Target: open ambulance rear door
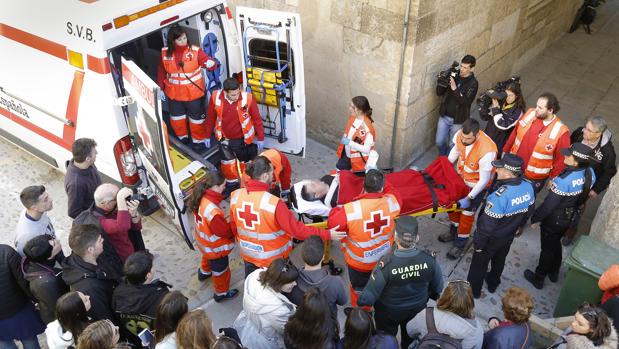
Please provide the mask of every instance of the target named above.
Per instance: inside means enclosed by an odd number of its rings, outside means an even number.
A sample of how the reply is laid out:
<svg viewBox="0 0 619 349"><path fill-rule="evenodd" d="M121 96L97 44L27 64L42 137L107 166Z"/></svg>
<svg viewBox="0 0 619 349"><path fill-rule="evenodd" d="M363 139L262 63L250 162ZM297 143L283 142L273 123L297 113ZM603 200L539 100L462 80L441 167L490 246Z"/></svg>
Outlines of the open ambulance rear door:
<svg viewBox="0 0 619 349"><path fill-rule="evenodd" d="M146 172L149 186L153 191L162 209L171 217L188 246L193 249L193 241L192 224L190 220L190 213L186 208L184 200L189 194L194 184L206 175L206 169L198 161L191 161L178 152L169 144L167 127L162 119L161 108L161 101L157 98L159 91L159 86L133 62L122 57L122 74L125 93L132 98L134 103L129 103L129 109L130 117L134 119L137 132L135 140L139 154Z"/></svg>
<svg viewBox="0 0 619 349"><path fill-rule="evenodd" d="M265 138L265 147L274 148L289 154L304 156L306 143L304 71L300 14L243 7L236 7L237 28L241 37L241 47L243 59L244 85L247 91L251 91L257 102L264 122Z"/></svg>

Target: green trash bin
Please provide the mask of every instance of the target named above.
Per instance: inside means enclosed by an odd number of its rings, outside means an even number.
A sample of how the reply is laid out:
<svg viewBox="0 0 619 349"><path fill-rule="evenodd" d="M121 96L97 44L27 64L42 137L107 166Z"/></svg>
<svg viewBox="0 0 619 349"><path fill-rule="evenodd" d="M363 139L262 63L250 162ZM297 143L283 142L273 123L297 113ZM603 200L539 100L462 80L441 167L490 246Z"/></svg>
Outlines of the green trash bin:
<svg viewBox="0 0 619 349"><path fill-rule="evenodd" d="M603 292L598 288L598 279L612 264L619 264L619 251L589 236L581 236L569 256L564 262L567 267L567 271L566 278L561 290L554 312L554 317L560 317L573 315L578 307L584 302L595 304L599 303Z"/></svg>

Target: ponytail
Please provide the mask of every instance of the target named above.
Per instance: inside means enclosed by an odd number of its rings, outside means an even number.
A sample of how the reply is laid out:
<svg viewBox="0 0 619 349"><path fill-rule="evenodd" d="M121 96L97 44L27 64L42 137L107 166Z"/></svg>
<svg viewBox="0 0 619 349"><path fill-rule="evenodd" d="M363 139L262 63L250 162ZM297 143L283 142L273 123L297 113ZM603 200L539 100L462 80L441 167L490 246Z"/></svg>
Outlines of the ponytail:
<svg viewBox="0 0 619 349"><path fill-rule="evenodd" d="M352 98L352 102L355 107L361 111L364 115L368 117L373 124L375 122L374 121L372 117L372 109L370 106L368 99L364 96L357 96Z"/></svg>
<svg viewBox="0 0 619 349"><path fill-rule="evenodd" d="M188 209L192 212L197 212L199 208L201 200L207 190L215 186L223 184L226 179L220 171L211 171L213 172L208 172L204 180L198 182L187 202Z"/></svg>
<svg viewBox="0 0 619 349"><path fill-rule="evenodd" d="M271 171L272 167L271 163L267 157L261 156L257 156L253 161L249 162L246 166L245 172L249 175L251 179L255 180L259 180L262 175Z"/></svg>

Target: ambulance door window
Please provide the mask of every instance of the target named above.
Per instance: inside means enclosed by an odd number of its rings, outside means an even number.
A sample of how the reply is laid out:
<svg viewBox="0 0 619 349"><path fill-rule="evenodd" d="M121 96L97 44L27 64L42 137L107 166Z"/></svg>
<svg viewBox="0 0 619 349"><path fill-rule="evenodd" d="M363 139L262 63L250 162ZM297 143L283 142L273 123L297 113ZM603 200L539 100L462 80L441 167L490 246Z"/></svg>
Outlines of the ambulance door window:
<svg viewBox="0 0 619 349"><path fill-rule="evenodd" d="M249 49L249 59L252 66L274 71L278 69L277 61L278 55L277 56L276 42L271 40L257 39L253 39L248 43ZM284 62L288 61L288 45L284 42L279 42L278 44L280 61ZM290 81L290 70L288 66L282 72L282 79ZM292 55L292 67L294 67L294 52Z"/></svg>
<svg viewBox="0 0 619 349"><path fill-rule="evenodd" d="M145 111L141 108L137 108L136 121L137 134L136 141L139 148L148 161L159 174L163 180L167 183L167 177L163 155L163 153L159 150L163 148L160 141L161 137L159 137L159 127L153 118L145 116Z"/></svg>

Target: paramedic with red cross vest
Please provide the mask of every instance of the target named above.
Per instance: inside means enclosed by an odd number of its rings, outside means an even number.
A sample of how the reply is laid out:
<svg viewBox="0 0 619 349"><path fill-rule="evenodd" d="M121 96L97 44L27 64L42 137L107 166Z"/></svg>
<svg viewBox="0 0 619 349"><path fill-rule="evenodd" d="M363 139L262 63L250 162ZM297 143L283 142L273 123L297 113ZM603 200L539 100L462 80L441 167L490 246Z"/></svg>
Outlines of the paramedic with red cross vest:
<svg viewBox="0 0 619 349"><path fill-rule="evenodd" d="M524 160L524 176L532 182L536 193L540 191L547 179L556 177L565 167L560 149L570 147L570 137L569 128L555 115L559 110L559 103L557 98L554 94L546 92L540 95L535 108L529 109L525 114L521 116L503 148L503 152L517 155Z"/></svg>
<svg viewBox="0 0 619 349"><path fill-rule="evenodd" d="M242 91L239 82L233 78L228 78L223 83L223 90L217 90L212 94L209 102L206 125L206 145L210 148L210 139L214 130L216 140L221 141L225 138L230 149L240 161L244 162L254 159L264 148L264 131L262 119L256 102L252 94Z"/></svg>
<svg viewBox="0 0 619 349"><path fill-rule="evenodd" d="M252 178L246 183L246 187L235 190L231 195L230 204L230 224L238 242L240 253L245 265L245 277L258 268L267 268L273 260L280 258L288 258L292 248L292 237L302 240L312 235L320 236L324 240L340 240L347 234L336 230L340 227L327 230L306 226L300 221L295 216L281 199L269 193L269 189L273 176L273 168L269 160L263 156L259 156L247 165L246 172Z"/></svg>
<svg viewBox="0 0 619 349"><path fill-rule="evenodd" d="M170 124L175 135L186 144L191 144L194 149L200 151L205 149L204 143L206 139L205 117L202 105L202 99L204 95L205 86L201 68L204 67L210 70L216 69L216 62L206 55L202 49L197 46L189 45L186 33L182 27L175 25L170 28L167 38L167 47L162 48L161 61L158 70L157 83L165 94L158 97L163 100L169 99ZM191 141L188 137L187 123L188 121Z"/></svg>
<svg viewBox="0 0 619 349"><path fill-rule="evenodd" d="M380 170L372 169L366 173L364 181L364 192L349 203L331 210L328 220L328 227L341 227L349 234L341 241L349 276L351 295L351 304L356 308L358 295L365 287L375 266L382 256L389 253L393 244L393 232L395 225L395 219L400 213L402 202L399 194L390 184L385 182L384 175Z"/></svg>
<svg viewBox="0 0 619 349"><path fill-rule="evenodd" d="M494 172L492 164L497 155L497 147L490 137L480 130L480 124L474 119L468 119L463 123L462 127L455 135L453 140L454 146L451 150L448 157L450 162L457 162L456 167L465 184L471 188L467 196L458 202L462 212L450 212L449 217L451 222L449 231L442 234L437 238L443 243L453 241L453 246L447 254L449 259L457 259L462 256L472 228L475 212L483 200L486 190L489 186Z"/></svg>

